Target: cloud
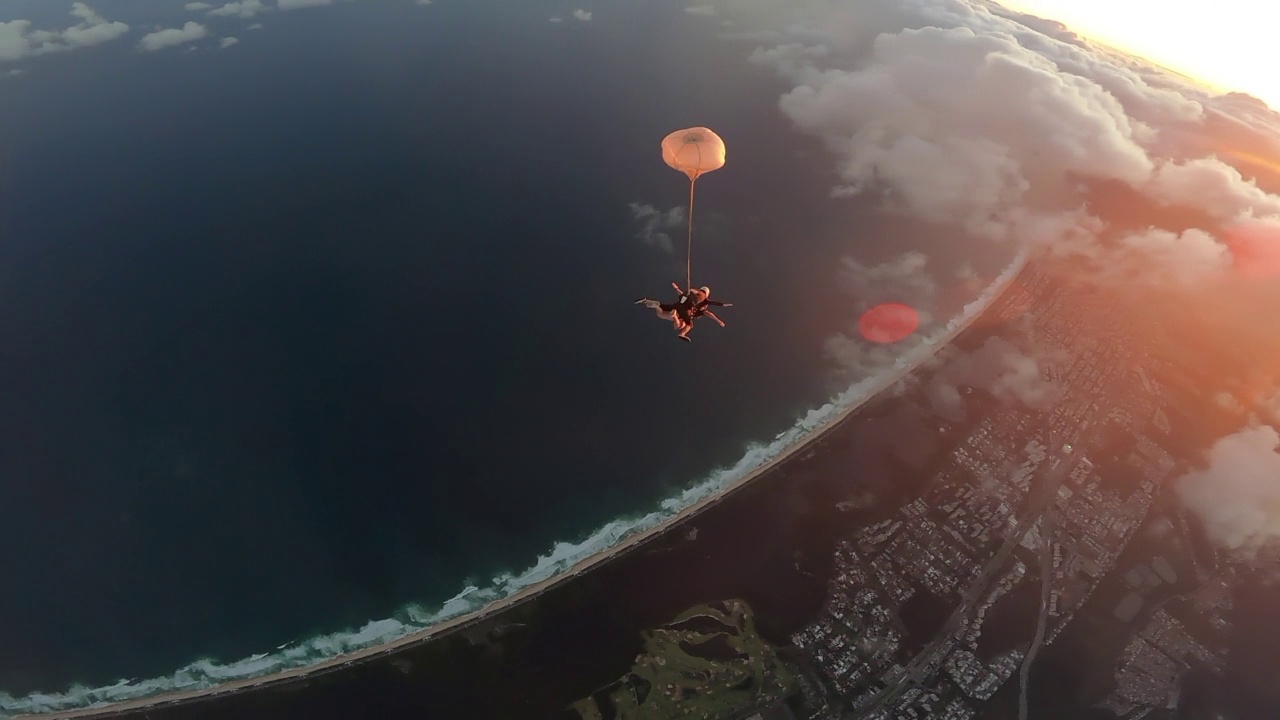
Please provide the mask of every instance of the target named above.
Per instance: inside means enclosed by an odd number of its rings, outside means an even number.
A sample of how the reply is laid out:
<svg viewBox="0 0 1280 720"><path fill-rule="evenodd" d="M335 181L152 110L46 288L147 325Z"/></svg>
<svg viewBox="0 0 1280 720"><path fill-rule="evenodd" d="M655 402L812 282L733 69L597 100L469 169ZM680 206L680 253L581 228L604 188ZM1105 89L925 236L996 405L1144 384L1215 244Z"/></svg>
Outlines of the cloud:
<svg viewBox="0 0 1280 720"><path fill-rule="evenodd" d="M252 30L260 30L265 27L260 23L254 23L250 25L245 29Z"/></svg>
<svg viewBox="0 0 1280 720"><path fill-rule="evenodd" d="M1062 396L1062 387L1046 378L1041 367L1042 360L1024 352L1007 340L993 336L978 350L958 357L944 365L927 385L926 391L935 412L954 422L965 420L961 388L970 387L984 390L1003 403L1010 404L1017 403L1036 410L1049 410Z"/></svg>
<svg viewBox="0 0 1280 720"><path fill-rule="evenodd" d="M900 302L913 306L921 315L921 325L928 325L932 319L930 309L936 300L937 286L931 274L927 273L928 257L921 252L911 251L877 265L867 265L851 257L842 258L839 263L839 273L843 292L855 299L854 309L859 314L877 304L887 302Z"/></svg>
<svg viewBox="0 0 1280 720"><path fill-rule="evenodd" d="M652 205L633 202L629 205L633 218L641 224L636 236L648 245L658 248L668 253L674 252L674 241L670 232L686 227L686 209L679 205L663 212Z"/></svg>
<svg viewBox="0 0 1280 720"><path fill-rule="evenodd" d="M219 44L221 49L225 49L237 44L240 42L238 38L234 37L225 37L221 39Z"/></svg>
<svg viewBox="0 0 1280 720"><path fill-rule="evenodd" d="M221 6L206 13L211 16L234 16L244 18L251 18L260 13L266 12L270 9L259 0L237 0L239 1L229 2Z"/></svg>
<svg viewBox="0 0 1280 720"><path fill-rule="evenodd" d="M1261 215L1280 215L1280 197L1269 194L1259 188L1254 181L1245 179L1238 170L1216 158L1198 158L1193 160L1167 162L1158 167L1143 190L1148 196L1167 205L1180 205L1205 211L1220 219L1232 219L1244 214Z"/></svg>
<svg viewBox="0 0 1280 720"><path fill-rule="evenodd" d="M872 43L870 61L855 71L817 65L821 54L805 47L754 58L790 74L800 85L780 98L781 109L799 129L822 137L839 158L837 168L848 193L862 192L876 186L886 186L905 212L936 223L959 224L976 234L986 234L993 218L999 221L1013 209L1031 206L1047 191L1064 190L1065 173L1120 179L1139 185L1149 176L1153 165L1135 139L1135 127L1116 99L1095 83L1057 71L1049 60L1022 47L1009 36L976 33L971 28L923 28L878 36Z"/></svg>
<svg viewBox="0 0 1280 720"><path fill-rule="evenodd" d="M715 7L708 5L693 5L685 8L685 12L692 15L703 16L713 16L717 14L717 11Z"/></svg>
<svg viewBox="0 0 1280 720"><path fill-rule="evenodd" d="M862 339L857 331L835 333L824 342L824 353L837 367L840 373L851 378L867 377L890 365L905 347L912 347L921 335L927 332L933 321L932 308L936 302L937 285L932 275L927 271L928 259L923 253L912 251L875 265L869 265L850 257L841 258L838 271L841 291L850 298L849 315L855 319L874 305L885 302L902 302L916 309L920 317L920 328L910 341L893 346L875 344Z"/></svg>
<svg viewBox="0 0 1280 720"><path fill-rule="evenodd" d="M1203 522L1209 537L1216 545L1245 559L1252 559L1259 551L1280 539L1280 435L1273 427L1253 426L1218 440L1208 452L1206 466L1188 473L1176 481L1176 490L1183 503Z"/></svg>
<svg viewBox="0 0 1280 720"><path fill-rule="evenodd" d="M592 20L592 12L579 9L573 10L572 16L579 21L588 22Z"/></svg>
<svg viewBox="0 0 1280 720"><path fill-rule="evenodd" d="M208 35L208 30L204 25L189 20L182 28L174 28L164 29L150 33L142 37L139 43L139 49L148 52L155 52L167 48L197 41Z"/></svg>
<svg viewBox="0 0 1280 720"><path fill-rule="evenodd" d="M1247 218L1230 224L1222 231L1226 245L1231 249L1236 273L1247 280L1271 280L1280 279L1280 215L1263 218Z"/></svg>
<svg viewBox="0 0 1280 720"><path fill-rule="evenodd" d="M189 2L183 7L188 11L192 11L192 12L211 9L213 6L205 2Z"/></svg>
<svg viewBox="0 0 1280 720"><path fill-rule="evenodd" d="M1276 388L1275 390L1259 399L1259 408L1266 420L1271 423L1280 425L1280 388Z"/></svg>
<svg viewBox="0 0 1280 720"><path fill-rule="evenodd" d="M277 0L277 7L281 10L292 10L312 7L332 5L332 0Z"/></svg>
<svg viewBox="0 0 1280 720"><path fill-rule="evenodd" d="M415 4L424 6L432 4L432 0L415 0Z"/></svg>
<svg viewBox="0 0 1280 720"><path fill-rule="evenodd" d="M550 18L549 22L554 23L561 23L563 22L562 18L558 17L554 17Z"/></svg>
<svg viewBox="0 0 1280 720"><path fill-rule="evenodd" d="M801 0L783 5L760 0L725 0L721 10L742 29L733 36L758 43L750 61L771 69L794 86L780 97L778 106L796 129L822 140L834 156L834 198L865 196L878 200L887 209L990 240L1040 244L1056 254L1088 259L1104 280L1136 277L1185 285L1217 277L1225 267L1239 266L1239 247L1216 226L1110 233L1107 218L1095 216L1085 194L1100 181L1120 182L1162 204L1196 208L1221 221L1259 220L1280 214L1280 200L1221 160L1186 139L1204 136L1206 123L1223 111L1203 92L1146 62L1097 46L1055 23L967 0ZM1248 244L1255 256L1268 254L1256 226ZM1257 103L1235 102L1257 117L1266 111Z"/></svg>
<svg viewBox="0 0 1280 720"><path fill-rule="evenodd" d="M1141 281L1159 285L1167 283L1190 285L1209 277L1216 277L1231 266L1231 258L1227 247L1206 231L1194 228L1178 233L1162 229L1152 228L1145 231L1126 235L1120 241L1121 254L1130 254L1133 260L1128 267L1142 266ZM1118 272L1126 273L1126 278L1116 277L1117 281L1134 281L1134 276L1122 265L1116 267Z"/></svg>
<svg viewBox="0 0 1280 720"><path fill-rule="evenodd" d="M88 47L112 41L126 34L130 28L126 23L108 21L83 2L74 2L70 14L81 22L62 30L31 30L31 22L27 20L0 22L0 62L20 60L27 57Z"/></svg>

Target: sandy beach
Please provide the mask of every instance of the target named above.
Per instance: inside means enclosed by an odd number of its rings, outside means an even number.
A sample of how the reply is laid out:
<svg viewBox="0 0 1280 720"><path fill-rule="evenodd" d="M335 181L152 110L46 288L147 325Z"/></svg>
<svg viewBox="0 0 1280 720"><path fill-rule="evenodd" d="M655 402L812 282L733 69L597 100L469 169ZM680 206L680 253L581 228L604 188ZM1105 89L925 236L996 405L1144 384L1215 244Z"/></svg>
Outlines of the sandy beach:
<svg viewBox="0 0 1280 720"><path fill-rule="evenodd" d="M886 374L867 390L865 396L811 431L806 437L764 464L730 484L723 490L685 508L661 524L635 534L612 547L584 558L563 572L532 585L482 608L388 642L335 657L312 665L234 681L206 689L167 693L91 708L22 715L16 717L47 720L96 717L101 718L144 709L192 702L299 681L403 650L485 621L495 615L536 598L542 593L597 566L640 547L689 521L731 495L781 467L788 461L820 441L865 405L915 370L970 326L994 305L1022 269L1018 269L994 295L984 308L932 346L931 350L912 365Z"/></svg>

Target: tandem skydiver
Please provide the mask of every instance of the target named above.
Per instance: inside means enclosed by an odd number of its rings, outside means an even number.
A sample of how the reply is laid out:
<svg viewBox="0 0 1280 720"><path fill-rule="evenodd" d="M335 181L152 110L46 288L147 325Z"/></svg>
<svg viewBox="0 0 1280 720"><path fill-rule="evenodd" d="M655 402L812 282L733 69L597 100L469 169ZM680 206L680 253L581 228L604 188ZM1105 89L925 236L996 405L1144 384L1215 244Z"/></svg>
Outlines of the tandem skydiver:
<svg viewBox="0 0 1280 720"><path fill-rule="evenodd" d="M693 288L687 291L673 281L672 286L679 294L675 303L665 303L645 297L638 299L635 303L654 309L659 318L671 321L679 339L685 342L691 341L688 335L696 318L707 315L724 328L725 323L710 310L708 306L731 307L732 303L709 300L710 292L709 287Z"/></svg>

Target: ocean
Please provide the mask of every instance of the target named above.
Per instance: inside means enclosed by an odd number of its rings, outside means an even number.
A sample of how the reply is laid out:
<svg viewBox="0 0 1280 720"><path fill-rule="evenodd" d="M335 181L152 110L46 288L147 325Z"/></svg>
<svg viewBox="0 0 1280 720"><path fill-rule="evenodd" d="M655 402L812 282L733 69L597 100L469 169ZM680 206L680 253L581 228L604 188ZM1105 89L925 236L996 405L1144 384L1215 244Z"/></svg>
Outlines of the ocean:
<svg viewBox="0 0 1280 720"><path fill-rule="evenodd" d="M667 500L787 429L840 388L823 341L856 319L834 266L848 254L872 263L919 246L999 270L1002 258L982 258L863 199L834 201L824 148L792 131L777 111L777 81L744 60L752 47L725 42L675 8L634 5L551 24L547 5L345 5L274 16L231 48L152 54L111 47L43 59L0 86L4 189L0 204L0 561L9 593L0 594L0 700L163 677L241 675L279 650L308 657L386 638L562 569L566 560L609 545ZM682 223L666 229L673 253L635 217L634 204L666 211L686 202L687 181L661 163L657 141L673 128L713 126L730 147L727 167L699 181L693 278L736 306L721 313L729 328L701 323L686 346L634 298L665 295L684 270Z"/></svg>

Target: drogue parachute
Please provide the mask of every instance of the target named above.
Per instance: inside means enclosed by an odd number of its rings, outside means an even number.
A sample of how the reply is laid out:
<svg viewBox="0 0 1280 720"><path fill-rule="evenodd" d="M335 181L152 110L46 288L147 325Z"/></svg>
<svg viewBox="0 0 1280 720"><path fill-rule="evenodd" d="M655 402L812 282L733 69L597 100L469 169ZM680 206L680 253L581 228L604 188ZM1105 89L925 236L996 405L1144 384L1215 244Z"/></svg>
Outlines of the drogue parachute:
<svg viewBox="0 0 1280 720"><path fill-rule="evenodd" d="M661 143L663 159L670 167L687 175L693 184L699 176L724 167L727 150L723 141L714 131L704 127L694 127L673 132L666 136Z"/></svg>
<svg viewBox="0 0 1280 720"><path fill-rule="evenodd" d="M725 165L726 149L724 142L716 133L708 128L699 126L675 131L667 135L661 142L662 155L666 164L690 177L686 271L686 290L692 288L691 271L691 255L693 231L694 192L697 179L707 173L720 169Z"/></svg>

